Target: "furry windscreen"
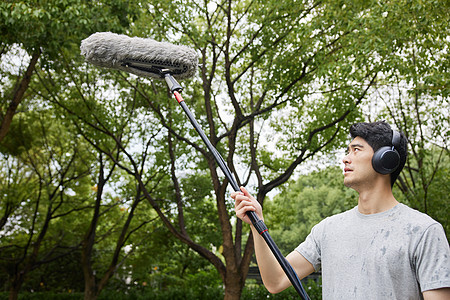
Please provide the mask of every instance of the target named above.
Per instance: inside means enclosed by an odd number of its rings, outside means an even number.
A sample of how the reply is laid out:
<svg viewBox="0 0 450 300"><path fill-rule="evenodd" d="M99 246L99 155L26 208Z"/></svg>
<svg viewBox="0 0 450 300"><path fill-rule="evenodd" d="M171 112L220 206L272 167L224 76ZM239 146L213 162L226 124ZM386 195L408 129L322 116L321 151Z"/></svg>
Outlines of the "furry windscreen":
<svg viewBox="0 0 450 300"><path fill-rule="evenodd" d="M82 41L80 46L81 54L85 56L86 61L97 66L116 69L135 74L139 76L150 77L161 79L161 70L168 70L171 75L178 79L182 79L194 76L196 72L198 64L198 58L196 52L192 49L188 47L175 45L169 43L156 41L148 38L130 37L109 32L102 32L93 34Z"/></svg>

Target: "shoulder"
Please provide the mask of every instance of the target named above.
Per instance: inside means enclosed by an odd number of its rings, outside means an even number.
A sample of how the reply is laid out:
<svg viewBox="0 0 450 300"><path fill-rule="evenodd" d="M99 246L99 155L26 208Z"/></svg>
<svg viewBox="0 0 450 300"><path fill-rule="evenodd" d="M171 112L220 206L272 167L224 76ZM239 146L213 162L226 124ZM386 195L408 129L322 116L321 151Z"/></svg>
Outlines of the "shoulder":
<svg viewBox="0 0 450 300"><path fill-rule="evenodd" d="M354 208L328 217L323 220L322 223L327 224L345 221L353 218L356 214L357 207L354 207Z"/></svg>
<svg viewBox="0 0 450 300"><path fill-rule="evenodd" d="M398 228L400 234L399 239L408 239L411 247L410 251L416 255L428 256L432 257L435 255L429 255L435 251L442 253L450 254L449 248L444 228L441 224L426 214L411 208L403 204L398 204L400 205L395 226Z"/></svg>
<svg viewBox="0 0 450 300"><path fill-rule="evenodd" d="M399 207L397 215L397 220L405 224L407 230L412 231L409 233L416 233L419 231L423 231L427 230L431 226L435 225L441 227L439 223L432 218L426 214L412 208L404 204L400 203L398 205Z"/></svg>
<svg viewBox="0 0 450 300"><path fill-rule="evenodd" d="M324 230L332 228L336 229L339 227L345 226L349 223L351 223L355 215L355 210L357 210L357 207L353 207L355 208L324 218L323 220L313 227L312 231L314 231L317 233L322 233Z"/></svg>

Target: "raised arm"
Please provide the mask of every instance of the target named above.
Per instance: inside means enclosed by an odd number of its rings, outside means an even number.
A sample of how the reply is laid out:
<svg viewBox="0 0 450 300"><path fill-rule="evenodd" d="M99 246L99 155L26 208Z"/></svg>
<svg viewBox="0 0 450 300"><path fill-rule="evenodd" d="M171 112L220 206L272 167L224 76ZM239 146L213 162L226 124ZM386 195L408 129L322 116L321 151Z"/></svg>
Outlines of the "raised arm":
<svg viewBox="0 0 450 300"><path fill-rule="evenodd" d="M241 187L241 192L234 192L230 195L235 201L235 211L238 218L251 225L252 232L254 237L255 251L257 262L264 285L270 293L277 293L282 291L291 285L289 280L273 254L264 240L253 226L246 213L249 211L254 211L260 219L264 220L261 206L255 198L249 194L245 188ZM299 277L301 279L314 272L314 268L301 254L296 251L292 251L286 258L294 269Z"/></svg>

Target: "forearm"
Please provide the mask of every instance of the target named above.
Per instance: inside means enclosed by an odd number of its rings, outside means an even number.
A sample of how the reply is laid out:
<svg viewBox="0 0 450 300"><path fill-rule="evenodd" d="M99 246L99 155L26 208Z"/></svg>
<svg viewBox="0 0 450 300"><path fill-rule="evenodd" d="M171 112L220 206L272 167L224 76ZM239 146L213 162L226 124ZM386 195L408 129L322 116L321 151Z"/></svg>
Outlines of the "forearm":
<svg viewBox="0 0 450 300"><path fill-rule="evenodd" d="M450 288L440 288L442 289L438 289L426 291L423 294L425 300L446 300L450 299Z"/></svg>
<svg viewBox="0 0 450 300"><path fill-rule="evenodd" d="M262 221L263 219L262 210L261 206L254 197L251 196L245 188L241 187L241 192L234 192L230 195L235 201L235 209L237 217L249 224L250 224L254 239L255 253L262 279L267 289L272 293L277 293L292 285L272 252L264 239L254 227L247 215L247 212L254 211ZM306 276L314 271L313 266L301 255L296 251L294 251L286 257L286 258L297 273L300 279Z"/></svg>
<svg viewBox="0 0 450 300"><path fill-rule="evenodd" d="M273 293L277 293L283 290L288 287L290 283L288 279L274 255L268 246L264 239L257 231L252 225L251 227L254 238L255 254L262 279L265 286L269 292Z"/></svg>

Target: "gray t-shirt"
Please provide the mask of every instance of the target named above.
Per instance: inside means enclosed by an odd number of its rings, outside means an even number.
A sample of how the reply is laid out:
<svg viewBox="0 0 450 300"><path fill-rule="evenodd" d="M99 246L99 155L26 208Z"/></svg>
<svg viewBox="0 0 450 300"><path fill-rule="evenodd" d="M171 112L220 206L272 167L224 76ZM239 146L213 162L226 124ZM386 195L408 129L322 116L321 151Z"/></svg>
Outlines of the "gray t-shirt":
<svg viewBox="0 0 450 300"><path fill-rule="evenodd" d="M449 245L442 226L427 215L412 209L403 204L398 204L394 208L382 213L367 215L361 214L357 207L345 212L325 219L314 227L304 242L295 249L310 262L316 270L322 269L323 299L423 299L421 292L444 287L450 287L450 254Z"/></svg>

